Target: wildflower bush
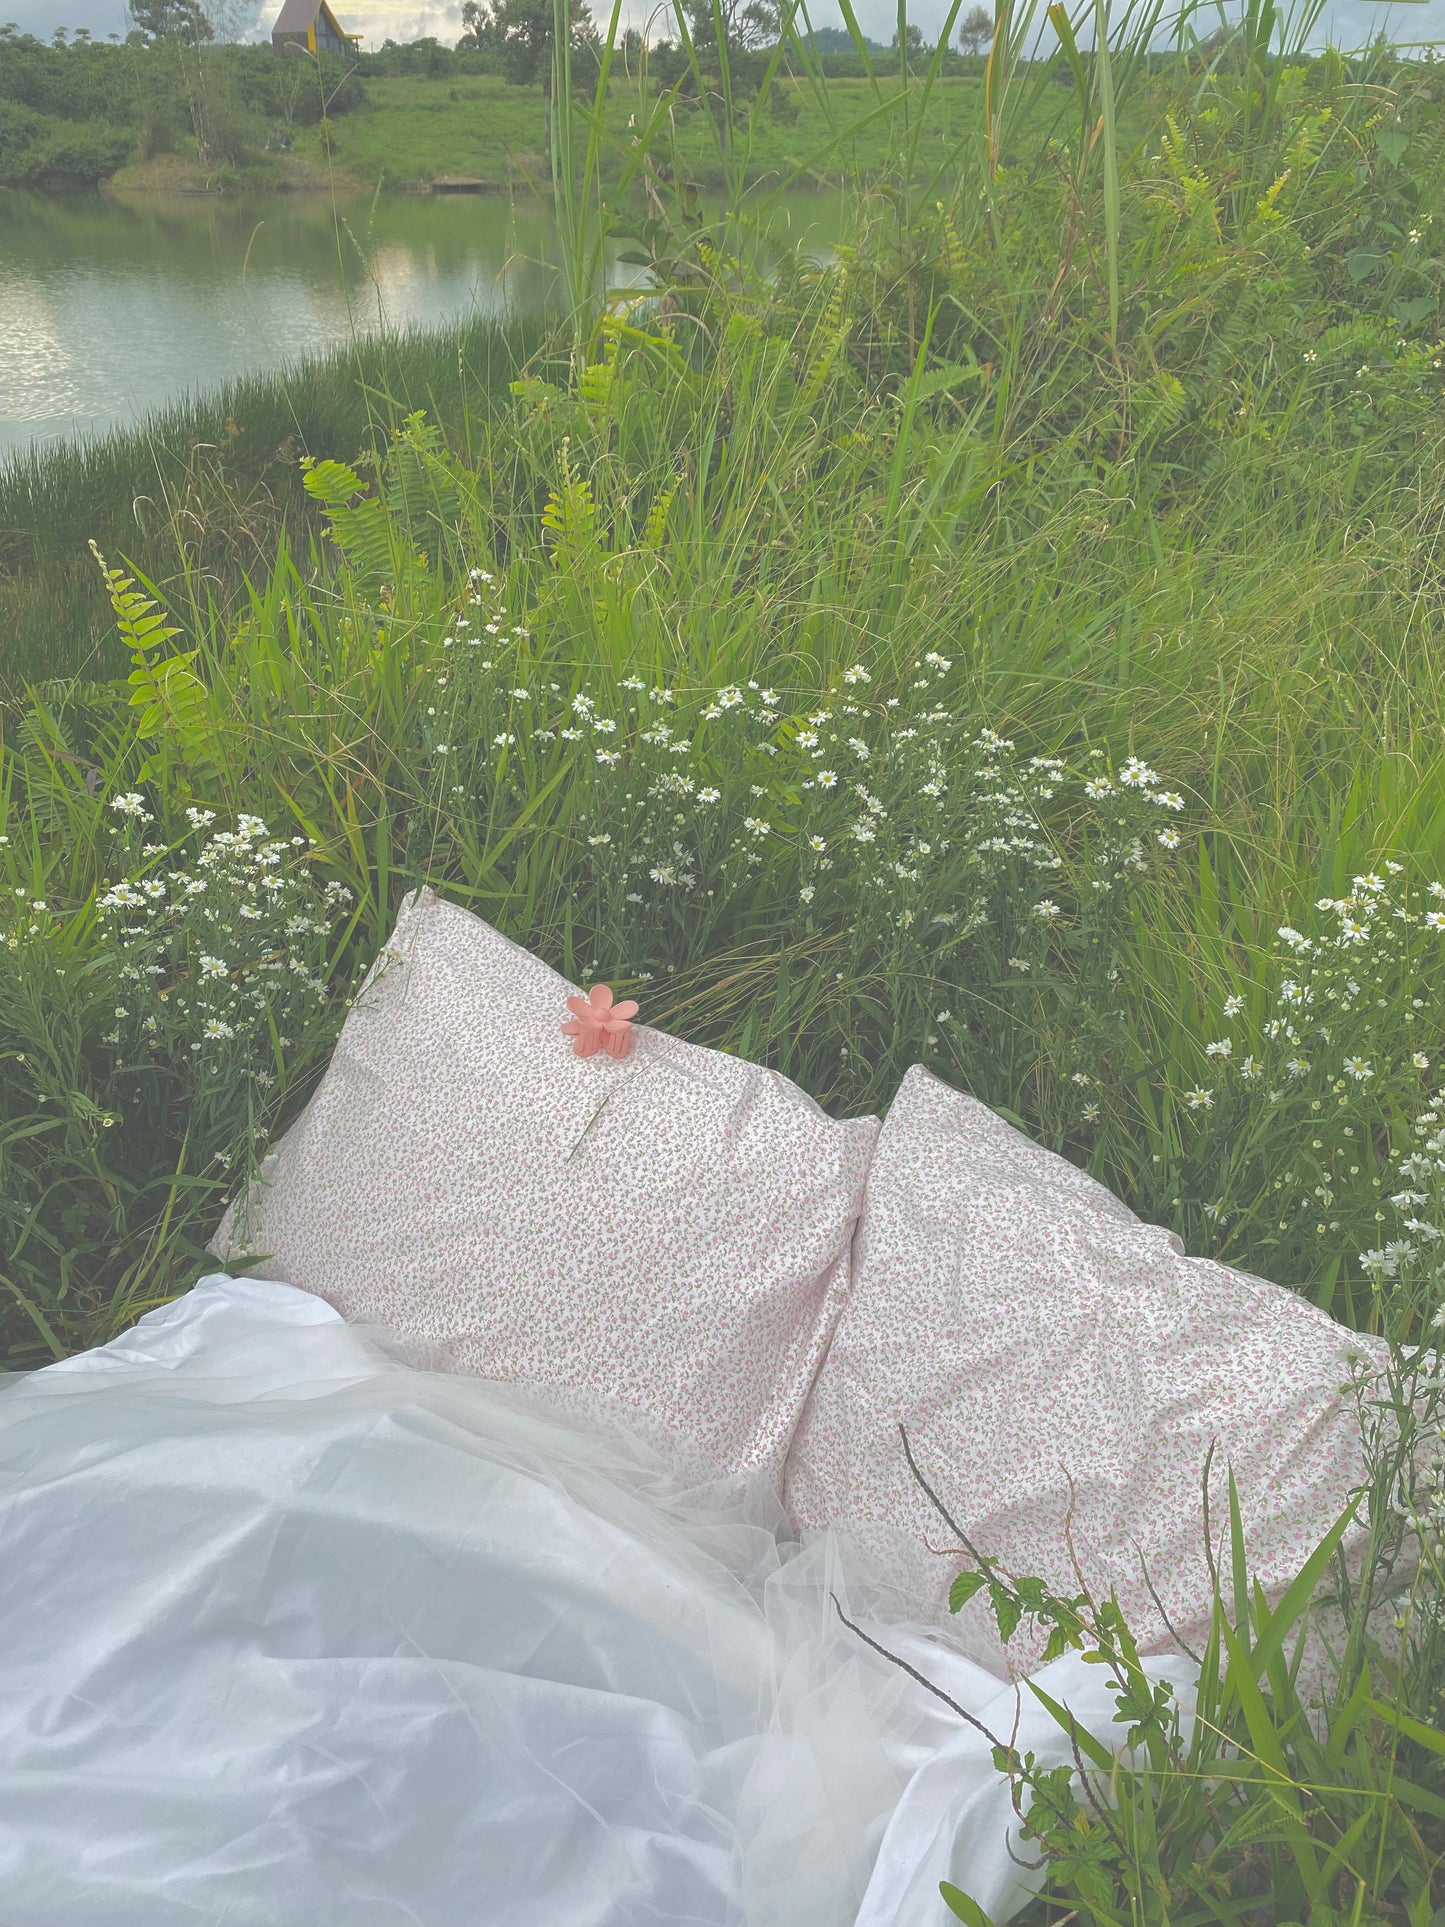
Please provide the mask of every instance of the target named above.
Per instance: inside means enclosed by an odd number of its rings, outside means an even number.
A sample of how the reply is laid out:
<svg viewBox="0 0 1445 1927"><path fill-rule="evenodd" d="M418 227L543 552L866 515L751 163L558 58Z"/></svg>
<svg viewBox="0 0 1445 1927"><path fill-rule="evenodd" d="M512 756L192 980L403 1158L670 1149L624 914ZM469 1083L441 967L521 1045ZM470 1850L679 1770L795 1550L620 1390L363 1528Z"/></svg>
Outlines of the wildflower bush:
<svg viewBox="0 0 1445 1927"><path fill-rule="evenodd" d="M1439 1076L1435 1068L1445 1020L1440 994L1445 953L1445 883L1413 881L1402 863L1385 857L1378 872L1355 874L1344 897L1323 897L1301 917L1309 932L1283 923L1261 967L1220 1003L1215 1036L1202 1043L1199 1083L1185 1093L1177 1182L1198 1204L1186 1217L1224 1253L1247 1241L1277 1275L1314 1273L1318 1297L1360 1328L1390 1329L1414 1339L1433 1326L1444 1301L1395 1289L1401 1267L1443 1233L1412 1211L1412 1194L1397 1189L1424 1155L1411 1149L1411 1131ZM1395 1302L1388 1319L1380 1301L1387 1290Z"/></svg>
<svg viewBox="0 0 1445 1927"><path fill-rule="evenodd" d="M338 881L323 884L297 861L306 839L268 839L263 821L243 811L232 830L213 830L216 812L191 805L168 841L153 840L154 815L138 791L90 800L95 854L115 871L99 878L86 907L66 913L23 885L12 885L0 934L0 1049L4 1060L0 1225L14 1263L44 1278L43 1286L8 1272L8 1330L19 1335L15 1361L69 1350L69 1333L119 1327L151 1300L153 1267L195 1266L207 1207L250 1163L292 1075L335 1037L329 990L330 941L349 891Z"/></svg>
<svg viewBox="0 0 1445 1927"><path fill-rule="evenodd" d="M317 1008L327 1002L327 943L350 890L334 879L323 887L294 860L306 838L270 839L262 819L242 811L233 829L215 830L216 812L192 805L184 813L191 833L178 846L136 841L153 819L141 794L129 791L110 800L124 823L120 852L127 874L100 893L95 906L106 920L105 953L114 963L124 1002L113 1007L114 1025L100 1040L113 1051L113 1082L136 1080L136 1107L147 1122L161 1101L158 1080L184 1092L187 1123L199 1149L234 1132L243 1093L251 1116L245 1139L254 1144L266 1098L298 1041L316 1028ZM239 1153L230 1141L219 1142L213 1158L229 1170Z"/></svg>
<svg viewBox="0 0 1445 1927"><path fill-rule="evenodd" d="M761 962L791 951L832 962L774 1046L788 1063L815 1058L844 1103L882 1102L875 1065L902 1031L942 1068L1005 1092L1004 1059L1044 1108L1058 1105L1075 1069L1127 1025L1116 963L1130 896L1182 841L1173 819L1185 802L1135 757L1113 778L1103 748L1087 751L1073 769L1063 757L1021 754L1014 742L970 719L952 660L932 650L882 684L861 661L805 691L752 679L706 688L624 674L603 682L558 681L549 640L510 620L486 570L471 569L470 616L455 616L422 678L421 753L434 770L435 847L463 850L479 814L492 826L529 823L539 796L566 791L568 815L567 943L580 975L607 974L641 996L698 960L757 944Z"/></svg>

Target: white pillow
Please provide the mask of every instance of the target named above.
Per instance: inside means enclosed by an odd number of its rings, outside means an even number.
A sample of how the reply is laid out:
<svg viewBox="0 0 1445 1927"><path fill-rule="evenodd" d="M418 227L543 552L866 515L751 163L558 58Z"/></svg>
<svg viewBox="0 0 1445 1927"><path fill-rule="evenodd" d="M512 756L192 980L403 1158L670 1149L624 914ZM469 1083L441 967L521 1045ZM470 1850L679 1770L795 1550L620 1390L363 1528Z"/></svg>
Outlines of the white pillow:
<svg viewBox="0 0 1445 1927"><path fill-rule="evenodd" d="M406 901L389 944L346 1022L331 1065L307 1109L266 1160L249 1198L227 1216L212 1247L223 1260L315 1292L351 1319L381 1323L471 1373L538 1387L568 1408L628 1413L644 1433L682 1447L687 1464L712 1476L779 1476L790 1438L847 1289L849 1244L878 1127L875 1119L833 1122L799 1088L775 1073L641 1026L631 1055L577 1057L562 1032L571 984L468 912L424 890Z"/></svg>
<svg viewBox="0 0 1445 1927"><path fill-rule="evenodd" d="M1205 1459L1215 1445L1209 1492L1216 1556L1228 1527L1228 1468L1236 1473L1252 1570L1269 1592L1286 1586L1363 1480L1362 1450L1349 1361L1372 1348L1293 1293L1215 1263L1184 1258L1169 1232L1143 1224L1077 1168L1032 1144L984 1107L915 1067L907 1076L880 1134L855 1247L854 1284L788 1460L784 1501L803 1530L840 1526L891 1568L913 1614L944 1622L950 1581L970 1563L908 1469L898 1428L904 1424L918 1465L970 1541L1020 1575L1042 1576L1067 1596L1079 1591L1068 1544L1096 1596L1114 1589L1145 1651L1170 1648L1169 1624L1192 1645L1205 1633L1213 1601L1200 1502ZM956 1622L975 1657L1001 1670L1031 1665L1043 1644L1024 1627L1003 1650L979 1599Z"/></svg>

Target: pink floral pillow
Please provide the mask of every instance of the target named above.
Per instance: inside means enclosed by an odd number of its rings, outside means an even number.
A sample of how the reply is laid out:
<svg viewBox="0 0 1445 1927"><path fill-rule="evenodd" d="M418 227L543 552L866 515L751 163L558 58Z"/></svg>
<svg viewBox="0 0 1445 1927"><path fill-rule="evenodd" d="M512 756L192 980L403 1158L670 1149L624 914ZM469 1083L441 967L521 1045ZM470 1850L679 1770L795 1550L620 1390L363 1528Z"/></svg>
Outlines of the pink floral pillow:
<svg viewBox="0 0 1445 1927"><path fill-rule="evenodd" d="M915 1615L944 1621L950 1581L968 1562L908 1471L898 1429L904 1424L918 1465L972 1543L1021 1575L1039 1575L1069 1594L1079 1590L1068 1548L1096 1594L1114 1589L1145 1649L1170 1648L1170 1624L1192 1645L1208 1625L1212 1596L1200 1498L1210 1445L1212 1531L1227 1531L1229 1466L1238 1480L1252 1568L1267 1590L1284 1588L1363 1478L1351 1359L1369 1346L1292 1293L1220 1265L1184 1257L1169 1232L1139 1223L1114 1197L1067 1162L1034 1146L986 1108L915 1067L906 1078L882 1129L855 1246L854 1285L787 1462L785 1500L803 1530L840 1525L890 1567ZM999 1669L1028 1667L1042 1646L1021 1629L1004 1652L980 1599L956 1620L976 1658Z"/></svg>
<svg viewBox="0 0 1445 1927"><path fill-rule="evenodd" d="M229 1213L212 1248L226 1261L318 1293L350 1319L379 1322L471 1373L537 1387L565 1407L624 1414L710 1475L779 1475L790 1439L847 1289L849 1245L877 1132L876 1119L835 1122L780 1075L637 1025L603 1049L626 1007L577 1023L563 978L468 912L423 890L405 903L392 939L347 1020L329 1070L307 1109L269 1156L249 1197Z"/></svg>

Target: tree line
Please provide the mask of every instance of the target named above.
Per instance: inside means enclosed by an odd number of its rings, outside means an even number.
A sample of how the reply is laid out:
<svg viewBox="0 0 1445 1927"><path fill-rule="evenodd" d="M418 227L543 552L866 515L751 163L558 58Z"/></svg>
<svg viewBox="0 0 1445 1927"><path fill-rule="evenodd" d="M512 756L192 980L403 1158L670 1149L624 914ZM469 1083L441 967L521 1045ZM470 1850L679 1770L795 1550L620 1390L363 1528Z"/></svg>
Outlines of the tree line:
<svg viewBox="0 0 1445 1927"><path fill-rule="evenodd" d="M129 0L124 37L58 28L48 40L0 24L0 186L90 186L130 162L170 154L190 140L202 165L222 171L290 148L293 130L350 112L364 105L368 77L495 75L516 86L539 87L549 100L556 16L552 0L464 0L461 36L450 46L432 38L339 55L289 59L265 43L240 44L236 36L253 14L237 0ZM689 0L683 17L692 55L679 35L645 42L636 29L625 32L617 53L624 68L635 73L642 61L658 86L696 94L700 76L719 73L726 57L735 100L756 90L783 31L776 0ZM864 73L864 54L842 29L819 29L796 47L797 63L840 79ZM603 49L587 0L567 0L566 12L575 78L589 84ZM950 64L977 62L993 38L993 15L976 4L960 23ZM901 55L912 66L932 53L918 28L908 26ZM896 33L891 48L865 40L868 60L884 67L901 53Z"/></svg>

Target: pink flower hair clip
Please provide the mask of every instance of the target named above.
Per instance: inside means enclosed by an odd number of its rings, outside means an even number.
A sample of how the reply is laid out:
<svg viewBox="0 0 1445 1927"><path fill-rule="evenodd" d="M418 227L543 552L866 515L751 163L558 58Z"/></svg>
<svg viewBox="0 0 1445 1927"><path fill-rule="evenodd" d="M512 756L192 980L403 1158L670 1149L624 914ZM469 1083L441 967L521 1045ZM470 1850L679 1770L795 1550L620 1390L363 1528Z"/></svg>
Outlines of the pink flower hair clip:
<svg viewBox="0 0 1445 1927"><path fill-rule="evenodd" d="M571 1038L574 1051L580 1057L595 1055L600 1048L617 1060L625 1058L635 1046L636 1038L631 1021L640 1008L636 1001L627 999L615 1004L612 989L604 984L593 985L587 996L569 995L566 1001L574 1016L561 1025L563 1035Z"/></svg>

